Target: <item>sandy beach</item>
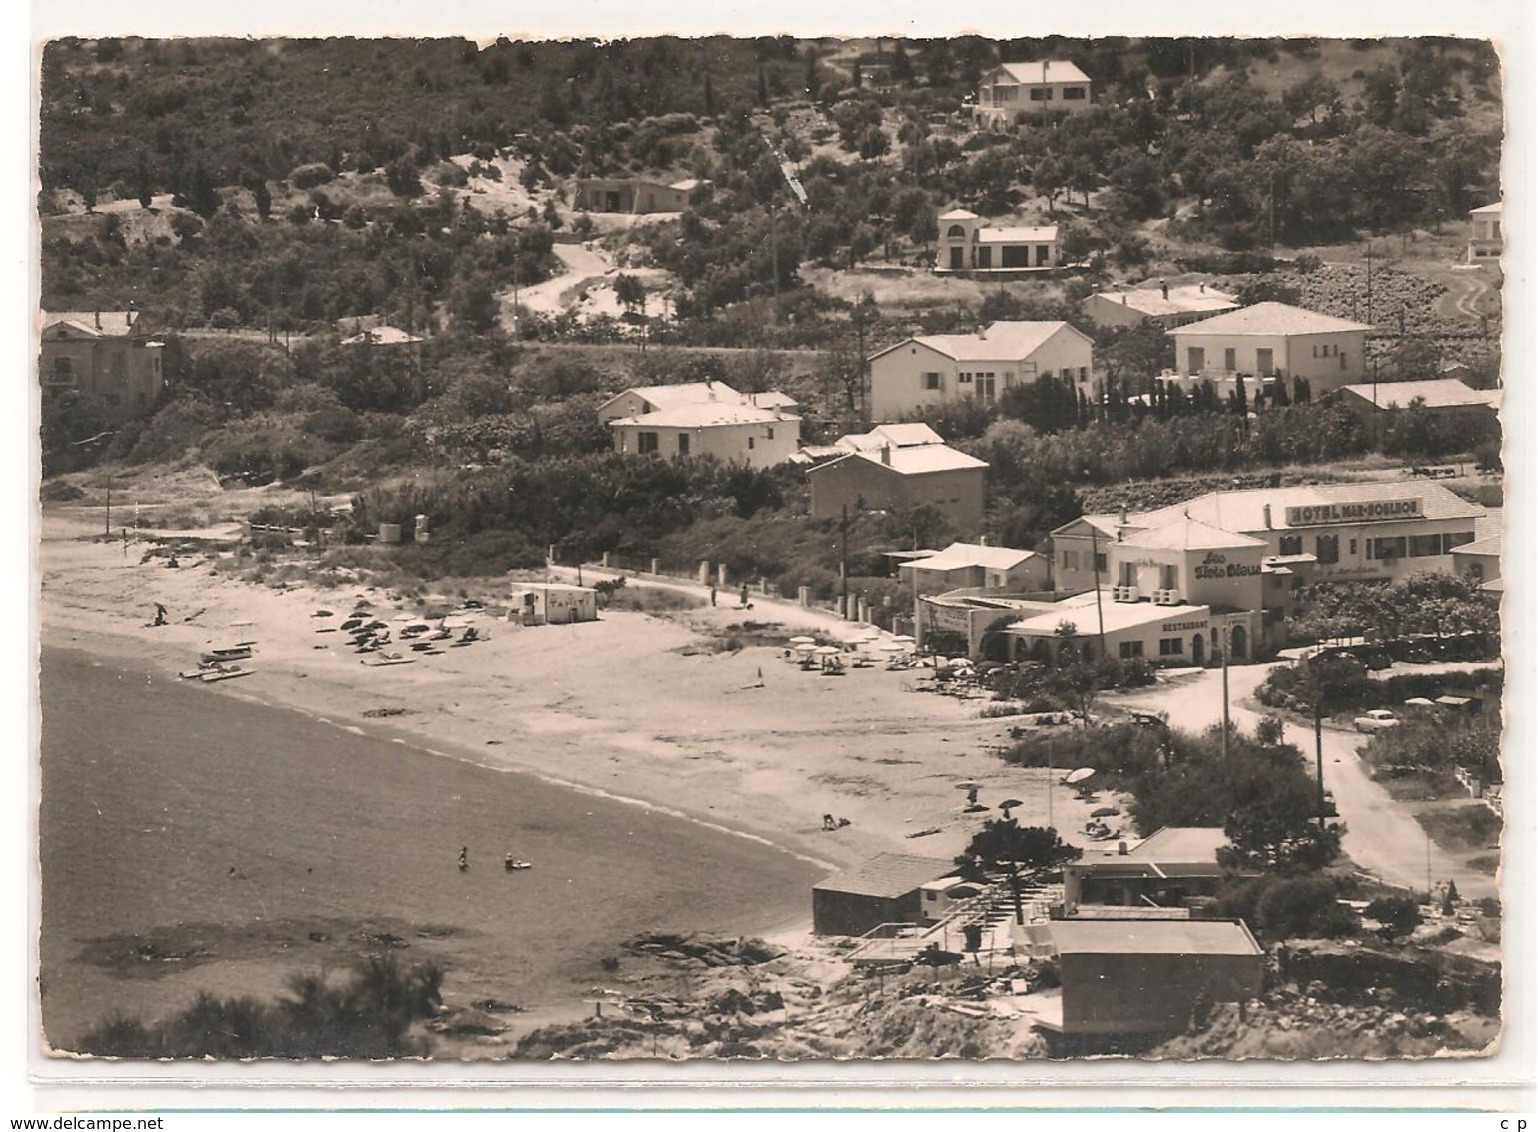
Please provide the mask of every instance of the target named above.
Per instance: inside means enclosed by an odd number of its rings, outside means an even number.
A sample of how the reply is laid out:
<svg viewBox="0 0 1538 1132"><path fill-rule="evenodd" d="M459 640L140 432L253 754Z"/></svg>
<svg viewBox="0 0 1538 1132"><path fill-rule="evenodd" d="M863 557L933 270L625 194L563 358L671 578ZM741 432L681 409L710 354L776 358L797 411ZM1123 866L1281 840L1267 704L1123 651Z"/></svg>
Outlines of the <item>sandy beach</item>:
<svg viewBox="0 0 1538 1132"><path fill-rule="evenodd" d="M45 914L44 972L55 974L47 1014L65 1044L110 1009L161 1014L199 992L281 994L286 976L304 963L340 962L361 931L413 940L404 958L448 961L452 999L510 998L527 1007L513 1033L583 1012L582 993L603 982L599 961L635 930L658 929L765 934L786 943L806 940L814 880L885 849L951 858L990 812L966 815L958 780L978 781L984 804L1019 797L1025 823L1046 822L1048 773L1009 767L988 751L1013 721L981 718L984 704L919 691L928 673L875 666L830 679L786 661L782 647L722 648L721 640L750 621L845 639L863 631L818 611L760 599L752 610L708 606L663 614L606 610L598 623L524 628L486 612L468 614L485 640L397 667L366 667L334 626L362 600L386 623L419 607L377 588L277 589L236 579L230 561L194 558L171 570L141 542L103 542L89 519L49 514L41 529L45 781L92 783L45 801L45 891L58 900ZM132 811L117 774L170 778L144 797L192 797L198 786L246 799L232 823L175 827L181 849L168 857L163 827L147 855L127 849L166 823L152 814L119 830L97 808L106 796ZM149 943L165 953L204 947L224 958L150 981L126 976L117 950ZM176 680L205 650L253 640L252 676L211 685ZM509 898L498 856L511 838L538 856L535 928ZM625 837L588 842L564 836L591 827L598 809L626 834L666 826L667 839L622 864ZM318 899L310 868L352 837L345 875L386 877ZM456 897L452 857L465 841L475 845L493 914ZM547 912L576 881L615 915L565 918ZM1050 801L1059 827L1078 831L1092 806L1058 785ZM429 844L401 855L387 815L401 805L400 825L428 832ZM534 798L544 824L506 824ZM91 700L91 664L117 675ZM46 838L49 816L70 834L55 852ZM168 609L168 625L151 627L157 601ZM665 876L626 872L654 861ZM825 832L825 812L850 824ZM110 699L111 743L101 734Z"/></svg>
<svg viewBox="0 0 1538 1132"><path fill-rule="evenodd" d="M770 842L832 871L887 849L947 857L957 854L978 825L954 784L968 778L982 784L981 802L1023 799L1016 814L1025 825L1047 820L1048 772L1007 766L987 749L1004 740L1011 720L982 718L983 700L962 701L917 690L930 681L922 670L888 671L882 663L833 679L799 669L772 646L721 651L719 640L748 621L850 638L863 630L816 610L760 599L751 611L719 606L663 615L607 610L597 623L526 628L485 616L476 622L489 639L400 667L368 668L338 633L322 633L364 599L386 623L416 604L390 601L386 591L358 588L277 590L236 580L216 564L166 569L160 559L140 565L143 547L89 541L89 523L50 514L43 522L40 548L43 643L147 662L169 675L193 665L202 649L255 640L254 675L198 690L288 707L495 767L524 770L554 782L646 802L678 815ZM1092 806L1057 787L1050 798L1056 825L1070 833L1082 827ZM170 625L148 628L157 601L168 607ZM821 829L825 812L850 821L835 833Z"/></svg>

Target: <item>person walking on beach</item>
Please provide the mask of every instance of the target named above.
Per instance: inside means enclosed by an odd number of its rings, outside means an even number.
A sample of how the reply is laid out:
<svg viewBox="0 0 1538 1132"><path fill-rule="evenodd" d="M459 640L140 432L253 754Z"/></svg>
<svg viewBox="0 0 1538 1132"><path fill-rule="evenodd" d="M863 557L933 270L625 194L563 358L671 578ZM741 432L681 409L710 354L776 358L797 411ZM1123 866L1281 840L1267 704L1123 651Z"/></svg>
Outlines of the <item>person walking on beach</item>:
<svg viewBox="0 0 1538 1132"><path fill-rule="evenodd" d="M717 588L715 584L711 584L709 592L710 604L714 608L717 603Z"/></svg>
<svg viewBox="0 0 1538 1132"><path fill-rule="evenodd" d="M156 613L155 618L152 624L153 627L160 627L167 624L167 609L162 603L156 602L155 607Z"/></svg>
<svg viewBox="0 0 1538 1132"><path fill-rule="evenodd" d="M468 846L461 848L458 859L458 867L461 872L466 872L469 870L468 857Z"/></svg>

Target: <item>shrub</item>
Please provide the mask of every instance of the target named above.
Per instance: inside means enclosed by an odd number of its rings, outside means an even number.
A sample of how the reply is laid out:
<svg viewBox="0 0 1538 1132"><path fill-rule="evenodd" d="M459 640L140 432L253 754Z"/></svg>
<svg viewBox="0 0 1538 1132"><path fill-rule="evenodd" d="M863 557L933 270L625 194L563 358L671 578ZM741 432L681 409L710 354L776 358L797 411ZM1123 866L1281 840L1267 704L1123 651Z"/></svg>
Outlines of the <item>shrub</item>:
<svg viewBox="0 0 1538 1132"><path fill-rule="evenodd" d="M1376 898L1364 908L1364 916L1379 922L1386 937L1392 938L1407 935L1421 923L1422 918L1417 904L1412 898L1401 896Z"/></svg>
<svg viewBox="0 0 1538 1132"><path fill-rule="evenodd" d="M293 187L300 190L308 190L332 181L336 175L327 164L318 162L298 166L290 172L288 180Z"/></svg>
<svg viewBox="0 0 1538 1132"><path fill-rule="evenodd" d="M1274 941L1298 938L1336 938L1350 934L1356 927L1355 915L1349 907L1340 903L1335 882L1317 877L1282 878L1266 876L1260 878L1230 882L1218 896L1219 914L1244 919L1257 934Z"/></svg>
<svg viewBox="0 0 1538 1132"><path fill-rule="evenodd" d="M189 1006L167 1019L150 1024L116 1015L87 1033L78 1044L78 1052L107 1056L139 1058L305 1058L324 1057L377 1058L426 1054L426 1043L408 1033L413 1022L433 1015L441 1007L442 968L429 961L404 969L392 954L361 959L346 982L334 986L322 974L296 973L289 978L290 998L264 1004L250 997L220 998L203 991Z"/></svg>

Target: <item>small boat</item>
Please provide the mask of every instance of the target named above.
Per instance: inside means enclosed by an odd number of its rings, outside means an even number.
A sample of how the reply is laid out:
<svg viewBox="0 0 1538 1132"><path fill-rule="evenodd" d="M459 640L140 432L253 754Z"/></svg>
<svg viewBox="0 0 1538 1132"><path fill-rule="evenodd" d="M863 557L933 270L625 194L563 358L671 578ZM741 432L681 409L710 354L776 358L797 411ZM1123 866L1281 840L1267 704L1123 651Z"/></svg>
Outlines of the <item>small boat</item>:
<svg viewBox="0 0 1538 1132"><path fill-rule="evenodd" d="M231 647L211 649L201 655L202 664L212 664L249 659L252 655L252 650L249 644L243 644Z"/></svg>
<svg viewBox="0 0 1538 1132"><path fill-rule="evenodd" d="M236 665L228 665L208 670L200 679L205 683L209 683L251 675L253 670Z"/></svg>
<svg viewBox="0 0 1538 1132"><path fill-rule="evenodd" d="M521 871L531 869L533 866L531 862L520 860L514 860L509 862L505 862L505 870L510 872L513 871Z"/></svg>
<svg viewBox="0 0 1538 1132"><path fill-rule="evenodd" d="M367 659L360 662L366 666L377 667L415 663L416 658L397 655L381 654L380 658L371 660Z"/></svg>

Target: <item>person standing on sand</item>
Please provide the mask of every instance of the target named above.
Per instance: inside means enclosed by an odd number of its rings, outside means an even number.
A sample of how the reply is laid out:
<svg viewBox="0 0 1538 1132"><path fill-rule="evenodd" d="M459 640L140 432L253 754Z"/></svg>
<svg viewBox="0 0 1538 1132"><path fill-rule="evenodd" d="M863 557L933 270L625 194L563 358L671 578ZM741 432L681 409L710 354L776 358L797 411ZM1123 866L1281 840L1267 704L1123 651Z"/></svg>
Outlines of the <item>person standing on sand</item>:
<svg viewBox="0 0 1538 1132"><path fill-rule="evenodd" d="M467 872L469 868L468 859L468 849L467 846L461 849L458 859L458 867L460 871Z"/></svg>
<svg viewBox="0 0 1538 1132"><path fill-rule="evenodd" d="M711 607L715 607L717 603L717 587L713 584L712 584L709 591L710 603Z"/></svg>
<svg viewBox="0 0 1538 1132"><path fill-rule="evenodd" d="M167 624L167 609L162 603L156 602L155 605L156 614L152 626L157 627L163 626Z"/></svg>

